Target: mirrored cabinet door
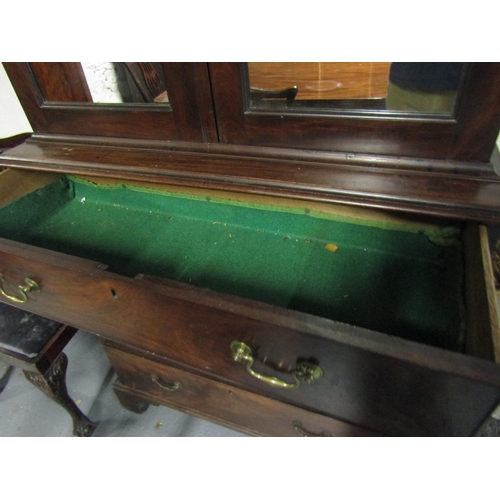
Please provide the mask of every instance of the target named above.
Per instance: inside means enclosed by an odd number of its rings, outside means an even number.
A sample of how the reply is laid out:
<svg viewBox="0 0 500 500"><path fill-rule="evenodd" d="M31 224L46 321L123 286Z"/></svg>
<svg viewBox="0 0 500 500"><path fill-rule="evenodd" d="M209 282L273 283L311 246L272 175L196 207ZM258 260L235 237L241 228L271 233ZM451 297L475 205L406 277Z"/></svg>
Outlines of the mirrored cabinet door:
<svg viewBox="0 0 500 500"><path fill-rule="evenodd" d="M498 112L500 99L500 63L476 63L448 62L440 63L416 62L294 63L252 62L248 63L210 63L210 70L219 135L224 142L247 145L300 148L362 154L489 161L500 123Z"/></svg>
<svg viewBox="0 0 500 500"><path fill-rule="evenodd" d="M16 82L16 90L36 133L183 141L212 142L217 138L211 97L207 63L110 62L34 62L30 63L4 63L10 79Z"/></svg>
<svg viewBox="0 0 500 500"><path fill-rule="evenodd" d="M4 65L36 134L51 136L64 135L177 142L176 148L181 151L186 143L223 143L232 145L325 151L349 155L404 157L482 162L490 160L500 126L500 63L357 62L285 63L261 62L239 63L89 62L57 63L8 63ZM266 152L255 148L251 155L266 156Z"/></svg>

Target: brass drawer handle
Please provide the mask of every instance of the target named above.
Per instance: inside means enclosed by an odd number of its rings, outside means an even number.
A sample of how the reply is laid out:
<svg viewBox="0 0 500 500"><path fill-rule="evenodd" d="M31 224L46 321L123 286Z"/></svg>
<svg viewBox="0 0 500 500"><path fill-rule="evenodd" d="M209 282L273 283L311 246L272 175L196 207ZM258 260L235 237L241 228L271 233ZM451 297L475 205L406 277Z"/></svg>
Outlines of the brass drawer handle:
<svg viewBox="0 0 500 500"><path fill-rule="evenodd" d="M182 387L181 383L177 382L177 381L171 384L164 384L160 382L159 377L155 374L151 374L151 380L155 383L161 388L167 391L172 392L177 390L181 388Z"/></svg>
<svg viewBox="0 0 500 500"><path fill-rule="evenodd" d="M302 425L299 421L293 421L292 424L293 428L300 434L305 437L331 437L329 433L324 432L324 431L318 434L315 434L305 430Z"/></svg>
<svg viewBox="0 0 500 500"><path fill-rule="evenodd" d="M20 293L21 297L9 294L4 291L2 286L4 279L3 275L0 272L0 291L3 296L7 298L16 303L26 303L29 299L27 294L33 291L40 291L39 285L33 280L29 278L25 278L26 285L20 285L18 286Z"/></svg>
<svg viewBox="0 0 500 500"><path fill-rule="evenodd" d="M321 368L313 363L305 362L299 362L296 368L292 370L289 374L293 376L294 382L287 382L275 377L263 375L253 370L252 366L255 361L252 350L248 345L242 342L236 340L231 342L230 347L233 354L233 360L237 362L247 363L246 368L250 375L270 385L282 388L297 388L302 380L307 383L311 383L315 380L323 377L323 372Z"/></svg>

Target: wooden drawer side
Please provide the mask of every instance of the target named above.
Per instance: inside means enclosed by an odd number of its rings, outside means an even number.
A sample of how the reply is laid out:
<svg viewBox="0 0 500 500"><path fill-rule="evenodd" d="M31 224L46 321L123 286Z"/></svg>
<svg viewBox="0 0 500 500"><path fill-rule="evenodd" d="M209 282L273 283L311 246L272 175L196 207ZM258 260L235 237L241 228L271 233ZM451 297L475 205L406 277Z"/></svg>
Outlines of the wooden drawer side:
<svg viewBox="0 0 500 500"><path fill-rule="evenodd" d="M465 348L468 355L484 358L500 363L500 325L498 307L495 291L495 286L487 232L487 227L475 224L469 224L464 232L465 286L465 293L467 317L466 326L467 327Z"/></svg>

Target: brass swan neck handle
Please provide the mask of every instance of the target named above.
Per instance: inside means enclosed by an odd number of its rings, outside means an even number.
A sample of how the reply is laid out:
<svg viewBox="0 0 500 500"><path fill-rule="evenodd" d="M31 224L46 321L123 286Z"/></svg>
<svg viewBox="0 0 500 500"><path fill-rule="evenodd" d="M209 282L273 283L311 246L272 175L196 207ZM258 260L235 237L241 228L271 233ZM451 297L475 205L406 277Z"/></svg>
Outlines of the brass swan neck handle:
<svg viewBox="0 0 500 500"><path fill-rule="evenodd" d="M29 298L27 294L33 291L40 291L40 287L35 281L29 278L25 278L25 285L20 285L18 286L20 297L15 295L11 295L3 290L3 286L4 277L0 272L0 292L3 296L16 303L24 303L28 302Z"/></svg>
<svg viewBox="0 0 500 500"><path fill-rule="evenodd" d="M323 377L323 370L318 366L312 363L306 362L299 362L295 368L288 373L293 377L293 381L288 382L276 377L264 375L255 371L253 367L255 360L252 349L245 343L234 339L230 344L233 360L237 362L246 363L247 372L254 377L269 385L277 387L290 389L297 388L301 382L311 383L315 380Z"/></svg>

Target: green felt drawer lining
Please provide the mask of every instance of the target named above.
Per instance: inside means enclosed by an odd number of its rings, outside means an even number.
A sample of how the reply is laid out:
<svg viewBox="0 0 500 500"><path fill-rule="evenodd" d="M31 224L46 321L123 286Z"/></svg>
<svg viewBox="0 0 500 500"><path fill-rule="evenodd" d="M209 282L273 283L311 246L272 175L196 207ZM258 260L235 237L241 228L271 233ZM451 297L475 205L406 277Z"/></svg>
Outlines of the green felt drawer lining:
<svg viewBox="0 0 500 500"><path fill-rule="evenodd" d="M463 268L460 226L409 228L404 225L365 223L316 211L246 203L215 197L208 197L134 187L123 184L99 185L76 178L65 177L0 209L0 236L6 238L102 262L110 266L111 271L130 276L140 273L156 275L321 316L453 350L462 350L464 317L463 294Z"/></svg>

